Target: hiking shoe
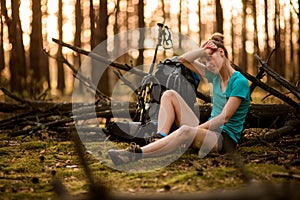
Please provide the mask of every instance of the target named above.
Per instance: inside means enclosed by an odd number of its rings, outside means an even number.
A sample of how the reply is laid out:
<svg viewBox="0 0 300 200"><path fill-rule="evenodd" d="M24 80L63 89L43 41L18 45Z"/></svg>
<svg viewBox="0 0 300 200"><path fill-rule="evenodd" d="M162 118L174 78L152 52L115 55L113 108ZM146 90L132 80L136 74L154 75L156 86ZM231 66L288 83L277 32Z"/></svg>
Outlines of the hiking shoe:
<svg viewBox="0 0 300 200"><path fill-rule="evenodd" d="M140 159L142 158L142 151L139 145L135 144L131 144L127 149L121 150L112 149L108 151L108 154L110 158L116 166L139 160Z"/></svg>

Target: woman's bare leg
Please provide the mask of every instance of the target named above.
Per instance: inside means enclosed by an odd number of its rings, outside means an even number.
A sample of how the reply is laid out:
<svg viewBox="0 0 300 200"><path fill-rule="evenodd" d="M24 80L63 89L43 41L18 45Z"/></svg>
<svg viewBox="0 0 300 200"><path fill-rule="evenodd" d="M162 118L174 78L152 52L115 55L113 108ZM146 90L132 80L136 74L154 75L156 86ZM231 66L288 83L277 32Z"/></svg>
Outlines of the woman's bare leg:
<svg viewBox="0 0 300 200"><path fill-rule="evenodd" d="M220 148L222 147L222 141L223 137L222 137L221 133L205 129L199 128L198 129L197 134L195 137L191 146L192 148L200 150L200 151L206 149L204 150L212 151L216 151ZM219 138L220 137L222 138Z"/></svg>
<svg viewBox="0 0 300 200"><path fill-rule="evenodd" d="M141 148L143 152L143 158L149 158L158 157L162 156L167 155L175 151L183 145L187 147L189 147L192 143L197 133L197 127L194 127L183 125L175 131L163 138L154 142L149 144L142 147Z"/></svg>
<svg viewBox="0 0 300 200"><path fill-rule="evenodd" d="M180 127L180 126L185 125L192 126L196 126L199 124L199 120L195 114L182 98L176 91L172 90L169 90L165 91L161 99L160 108L158 116L158 132L162 132L168 134L174 122Z"/></svg>
<svg viewBox="0 0 300 200"><path fill-rule="evenodd" d="M160 157L161 156L167 155L175 151L180 147L185 146L185 149L189 148L190 146L195 149L200 150L204 150L208 153L211 151L217 151L220 147L219 148L220 143L218 141L220 134L209 130L199 128L197 125L196 127L184 125L178 129L167 136L161 139L147 145L141 148L143 152L143 157L146 158Z"/></svg>

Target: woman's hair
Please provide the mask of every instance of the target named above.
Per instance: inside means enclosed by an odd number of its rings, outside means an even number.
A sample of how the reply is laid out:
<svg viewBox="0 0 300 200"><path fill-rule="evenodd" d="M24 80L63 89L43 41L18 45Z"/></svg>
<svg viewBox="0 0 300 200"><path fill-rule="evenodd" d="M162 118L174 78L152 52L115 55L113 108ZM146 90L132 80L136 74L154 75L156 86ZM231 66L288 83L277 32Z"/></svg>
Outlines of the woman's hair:
<svg viewBox="0 0 300 200"><path fill-rule="evenodd" d="M228 52L224 45L224 35L220 33L216 32L217 33L212 34L211 38L202 45L202 47L204 47L208 41L212 41L218 48L222 48L224 51L225 56L228 58Z"/></svg>
<svg viewBox="0 0 300 200"><path fill-rule="evenodd" d="M210 39L211 40L213 40L221 43L224 44L223 40L224 42L224 35L220 33L217 32L213 34L212 35Z"/></svg>

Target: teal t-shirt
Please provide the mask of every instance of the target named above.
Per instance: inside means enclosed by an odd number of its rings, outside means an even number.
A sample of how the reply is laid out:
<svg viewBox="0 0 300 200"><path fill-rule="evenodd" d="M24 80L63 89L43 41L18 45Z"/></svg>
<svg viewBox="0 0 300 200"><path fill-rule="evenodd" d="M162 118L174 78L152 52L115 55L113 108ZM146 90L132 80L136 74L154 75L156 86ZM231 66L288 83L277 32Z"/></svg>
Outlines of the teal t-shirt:
<svg viewBox="0 0 300 200"><path fill-rule="evenodd" d="M229 80L226 90L222 93L221 86L221 78L219 74L214 74L208 70L206 70L206 77L208 81L213 84L213 90L212 107L211 118L212 118L220 114L222 111L229 98L234 96L242 98L243 100L239 107L232 117L231 117L227 123L220 127L222 131L226 133L236 142L240 139L242 131L243 131L243 127L250 103L250 91L248 81L240 72L236 71L233 73Z"/></svg>

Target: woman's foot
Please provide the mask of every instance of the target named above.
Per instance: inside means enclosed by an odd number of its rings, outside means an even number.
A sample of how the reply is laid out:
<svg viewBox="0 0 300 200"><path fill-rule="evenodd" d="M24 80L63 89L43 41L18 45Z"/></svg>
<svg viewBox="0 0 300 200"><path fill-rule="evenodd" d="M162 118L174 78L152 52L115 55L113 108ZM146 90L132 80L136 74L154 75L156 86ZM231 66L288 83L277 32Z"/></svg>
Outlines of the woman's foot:
<svg viewBox="0 0 300 200"><path fill-rule="evenodd" d="M108 154L110 158L116 166L139 160L140 158L141 160L142 156L143 153L139 145L133 144L132 144L126 149L121 150L113 149L109 150L108 153Z"/></svg>

